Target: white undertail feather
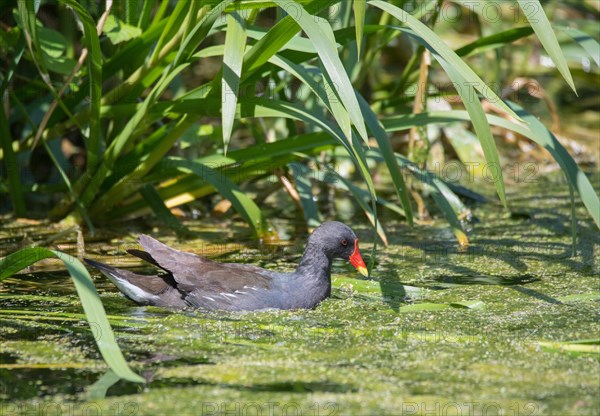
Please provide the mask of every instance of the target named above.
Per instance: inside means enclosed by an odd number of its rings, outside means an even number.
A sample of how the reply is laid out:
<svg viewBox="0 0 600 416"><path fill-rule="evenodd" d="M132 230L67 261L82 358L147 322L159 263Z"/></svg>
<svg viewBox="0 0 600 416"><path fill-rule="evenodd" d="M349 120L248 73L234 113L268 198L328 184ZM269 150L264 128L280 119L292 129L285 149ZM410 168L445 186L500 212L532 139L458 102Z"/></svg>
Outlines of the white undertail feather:
<svg viewBox="0 0 600 416"><path fill-rule="evenodd" d="M147 292L139 287L134 285L122 278L115 274L111 272L107 272L103 271L104 274L125 294L130 298L136 302L143 304L154 302L159 300L158 296L151 293Z"/></svg>

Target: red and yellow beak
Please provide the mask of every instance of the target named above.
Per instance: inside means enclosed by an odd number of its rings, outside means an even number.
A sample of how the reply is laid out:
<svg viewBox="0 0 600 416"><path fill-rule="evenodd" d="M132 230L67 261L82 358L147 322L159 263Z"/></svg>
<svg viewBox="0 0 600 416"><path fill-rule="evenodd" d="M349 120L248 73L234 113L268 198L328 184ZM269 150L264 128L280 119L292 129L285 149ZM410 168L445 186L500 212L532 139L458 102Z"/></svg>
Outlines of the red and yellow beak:
<svg viewBox="0 0 600 416"><path fill-rule="evenodd" d="M360 273L364 276L368 276L368 271L359 251L358 243L358 239L355 239L354 244L354 250L352 254L349 258L349 261L357 270Z"/></svg>

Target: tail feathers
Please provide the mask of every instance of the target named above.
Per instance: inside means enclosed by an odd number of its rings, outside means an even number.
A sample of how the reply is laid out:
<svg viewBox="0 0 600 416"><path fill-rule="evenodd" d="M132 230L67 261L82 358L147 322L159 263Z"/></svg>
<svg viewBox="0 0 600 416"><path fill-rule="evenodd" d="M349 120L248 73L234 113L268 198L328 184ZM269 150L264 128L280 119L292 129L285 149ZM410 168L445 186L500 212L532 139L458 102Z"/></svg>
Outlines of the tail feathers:
<svg viewBox="0 0 600 416"><path fill-rule="evenodd" d="M158 263L148 252L140 250L134 249L128 249L127 252L132 255L137 257L158 267L162 268Z"/></svg>
<svg viewBox="0 0 600 416"><path fill-rule="evenodd" d="M163 250L166 252L171 252L178 253L179 251L172 248L154 238L144 234L140 234L138 237L138 241L141 246L147 251L159 250Z"/></svg>
<svg viewBox="0 0 600 416"><path fill-rule="evenodd" d="M85 258L85 262L98 269L112 281L119 290L129 298L137 303L144 305L158 305L162 303L160 295L170 290L177 290L171 286L160 276L153 276L141 275L125 270L119 269Z"/></svg>

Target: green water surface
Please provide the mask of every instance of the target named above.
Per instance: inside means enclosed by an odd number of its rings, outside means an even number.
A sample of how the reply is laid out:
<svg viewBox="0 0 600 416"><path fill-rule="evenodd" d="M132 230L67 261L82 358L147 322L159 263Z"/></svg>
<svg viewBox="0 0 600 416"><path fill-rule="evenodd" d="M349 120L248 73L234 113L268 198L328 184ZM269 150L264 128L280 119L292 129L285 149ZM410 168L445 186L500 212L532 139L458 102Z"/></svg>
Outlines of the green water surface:
<svg viewBox="0 0 600 416"><path fill-rule="evenodd" d="M108 280L94 272L95 280L120 345L134 370L149 380L145 386L111 379L100 356L67 272L51 265L38 266L29 273L5 280L0 287L0 415L44 414L153 415L497 415L600 415L600 344L599 299L600 248L597 229L581 205L577 205L579 237L574 257L571 247L568 191L562 180L539 178L536 183L510 187L510 214L495 201L471 206L477 221L470 224L471 247L461 252L444 224L411 227L392 219L385 221L390 245L379 249L377 263L369 281L363 280L351 267L341 263L334 265L333 296L313 310L228 313L189 310L177 312L151 307L141 307L122 297ZM180 241L164 230L152 233L170 244L221 260L247 262L284 271L292 270L300 255L302 243L258 249L256 243L236 243L237 227L224 237L220 223L186 224L200 232L201 240ZM127 229L87 241L87 255L116 264L142 267L124 254L140 229ZM46 224L4 226L5 247L15 248L22 236L57 232ZM346 221L360 234L363 256L367 258L374 235L367 226Z"/></svg>

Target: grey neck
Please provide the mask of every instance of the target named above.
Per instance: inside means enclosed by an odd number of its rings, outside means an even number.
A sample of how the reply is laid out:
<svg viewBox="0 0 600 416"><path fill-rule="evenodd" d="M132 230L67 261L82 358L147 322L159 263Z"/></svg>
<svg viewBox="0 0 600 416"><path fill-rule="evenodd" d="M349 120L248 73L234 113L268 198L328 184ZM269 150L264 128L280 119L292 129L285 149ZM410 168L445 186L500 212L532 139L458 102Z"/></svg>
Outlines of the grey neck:
<svg viewBox="0 0 600 416"><path fill-rule="evenodd" d="M292 274L293 278L292 286L303 293L303 301L298 304L294 304L294 307L298 307L311 308L315 306L321 301L330 296L331 292L331 267L332 261L325 253L322 248L309 243L306 248L301 261L295 272Z"/></svg>
<svg viewBox="0 0 600 416"><path fill-rule="evenodd" d="M295 274L304 276L304 278L309 277L316 280L320 280L324 279L329 280L331 271L332 260L327 256L322 248L314 244L309 243L306 248L300 263L297 268Z"/></svg>

